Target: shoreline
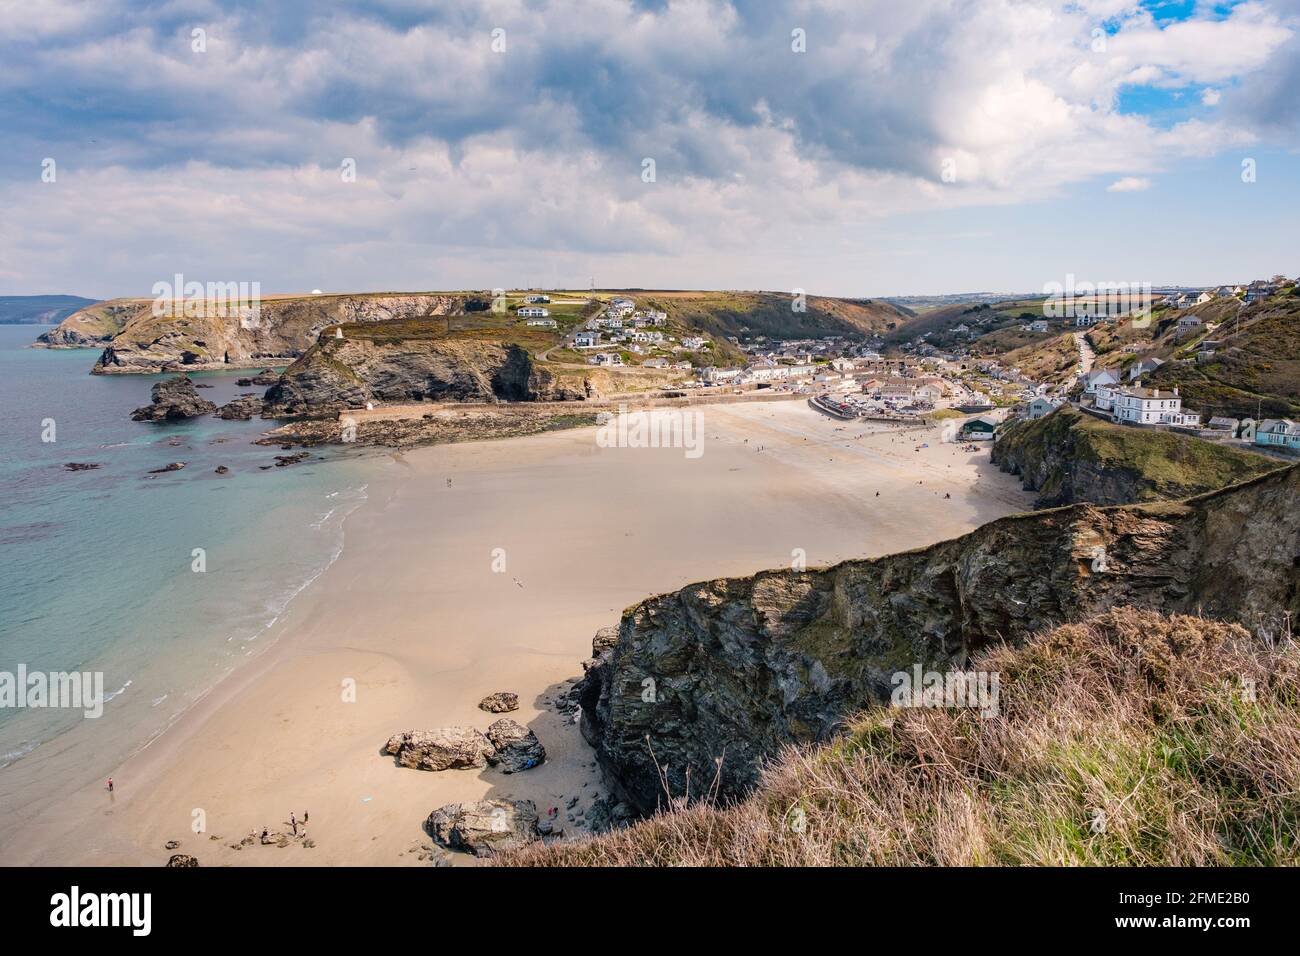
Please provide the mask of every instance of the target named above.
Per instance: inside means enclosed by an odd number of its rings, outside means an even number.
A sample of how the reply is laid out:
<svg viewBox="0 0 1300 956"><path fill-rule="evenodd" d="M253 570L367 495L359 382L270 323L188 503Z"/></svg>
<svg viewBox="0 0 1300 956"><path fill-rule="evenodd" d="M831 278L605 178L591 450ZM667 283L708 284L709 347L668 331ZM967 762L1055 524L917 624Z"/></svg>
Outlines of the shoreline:
<svg viewBox="0 0 1300 956"><path fill-rule="evenodd" d="M671 458L671 449L596 449L592 427L484 442L428 446L378 455L372 493L345 518L341 553L290 601L274 625L271 646L226 676L115 771L119 789L110 800L96 783L59 801L0 851L4 862L158 865L167 859L161 843L174 838L205 864L415 864L409 845L430 843L419 827L430 811L447 802L505 795L536 800L542 810L603 791L577 729L546 703L579 676L596 628L616 622L620 607L676 586L779 566L789 547L771 548L740 520L704 529L717 508L742 519L751 507L766 515L782 545L804 538L810 565L905 550L958 534L1008 512L1029 509L1029 495L987 463L987 452L970 456L934 442L920 461L922 437L833 421L797 403L707 408L711 464L702 474ZM499 689L520 693L520 710L509 715L535 730L549 751L546 764L514 777L487 770L431 773L396 767L378 752L391 732L463 723L484 727L497 717L475 710L477 698ZM637 517L615 502L600 504L596 530L562 510L574 485L598 491L606 480L647 490L646 480L670 484L702 531L666 533L656 524L672 519L672 508L646 501L664 513ZM926 501L924 485L910 489L916 468L955 493L948 513L927 510L910 530L904 513L875 513L846 498L874 487L907 494L909 510ZM312 810L315 850L228 846L252 829L281 827L273 809ZM354 673L361 699L351 710L336 703L338 680ZM502 537L511 573L487 576L493 537ZM541 486L543 499L517 513L526 529L511 529L511 502ZM841 513L846 507L859 524L902 526L861 539ZM201 808L209 821L206 835L190 832L190 814ZM693 483L707 484L705 507L690 505ZM855 463L878 471L869 487L852 470ZM424 536L453 553L438 555L420 549ZM457 507L434 521L422 508ZM797 495L813 499L815 516L803 513ZM673 544L684 535L701 541L694 549ZM837 469L833 452L843 443L848 456ZM766 499L747 507L740 491ZM555 540L559 558L537 543ZM436 581L432 608L427 599L428 580Z"/></svg>

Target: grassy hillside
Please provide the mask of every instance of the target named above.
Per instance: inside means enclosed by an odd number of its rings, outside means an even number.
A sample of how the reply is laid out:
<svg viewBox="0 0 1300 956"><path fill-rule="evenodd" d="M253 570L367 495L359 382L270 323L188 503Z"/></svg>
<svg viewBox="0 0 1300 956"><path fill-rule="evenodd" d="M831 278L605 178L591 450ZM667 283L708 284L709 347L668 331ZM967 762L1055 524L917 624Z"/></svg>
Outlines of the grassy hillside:
<svg viewBox="0 0 1300 956"><path fill-rule="evenodd" d="M1172 360L1148 377L1148 383L1162 387L1179 386L1186 405L1207 416L1218 415L1237 417L1300 417L1300 296L1293 290L1224 316L1218 328L1179 343L1163 342ZM1195 362L1193 349L1206 338L1216 341L1214 358L1205 362Z"/></svg>
<svg viewBox="0 0 1300 956"><path fill-rule="evenodd" d="M764 336L774 339L791 339L841 335L859 337L885 333L907 320L907 316L889 303L807 296L805 312L793 311L791 295L762 292L723 292L647 291L627 293L641 307L665 311L670 319L722 338L729 336L750 337Z"/></svg>
<svg viewBox="0 0 1300 956"><path fill-rule="evenodd" d="M1022 475L1027 487L1040 492L1039 506L1054 506L1086 501L1104 505L1178 499L1218 489L1282 466L1278 461L1252 452L1172 432L1136 428L1109 423L1066 406L1043 418L1010 423L1000 431L993 453L994 461Z"/></svg>
<svg viewBox="0 0 1300 956"><path fill-rule="evenodd" d="M1063 382L1075 372L1079 362L1079 350L1072 333L1045 334L1037 341L1013 349L1001 355L1001 360L1005 365L1018 367L1024 375L1035 381L1058 384Z"/></svg>
<svg viewBox="0 0 1300 956"><path fill-rule="evenodd" d="M529 847L499 859L505 865L562 866L782 865L893 866L930 865L1105 865L1144 866L1297 865L1300 856L1300 644L1268 649L1239 626L1125 608L1041 634L1023 648L1000 647L976 656L970 668L999 675L998 714L988 718L969 708L870 708L827 745L790 750L767 771L754 794L734 806L674 801L674 809L602 837Z"/></svg>

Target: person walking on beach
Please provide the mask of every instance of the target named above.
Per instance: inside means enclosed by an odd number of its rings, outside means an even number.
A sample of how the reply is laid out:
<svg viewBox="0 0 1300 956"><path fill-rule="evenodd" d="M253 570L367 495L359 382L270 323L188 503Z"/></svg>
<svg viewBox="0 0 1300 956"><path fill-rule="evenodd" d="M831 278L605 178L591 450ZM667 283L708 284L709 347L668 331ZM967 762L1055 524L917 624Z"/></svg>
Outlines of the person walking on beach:
<svg viewBox="0 0 1300 956"><path fill-rule="evenodd" d="M107 783L107 789L111 794L114 790L114 786L113 779L109 776Z"/></svg>
<svg viewBox="0 0 1300 956"><path fill-rule="evenodd" d="M291 811L291 825L292 831L295 836L297 835L297 823L295 815Z"/></svg>
<svg viewBox="0 0 1300 956"><path fill-rule="evenodd" d="M308 812L304 811L303 821L304 826L308 823L309 817Z"/></svg>

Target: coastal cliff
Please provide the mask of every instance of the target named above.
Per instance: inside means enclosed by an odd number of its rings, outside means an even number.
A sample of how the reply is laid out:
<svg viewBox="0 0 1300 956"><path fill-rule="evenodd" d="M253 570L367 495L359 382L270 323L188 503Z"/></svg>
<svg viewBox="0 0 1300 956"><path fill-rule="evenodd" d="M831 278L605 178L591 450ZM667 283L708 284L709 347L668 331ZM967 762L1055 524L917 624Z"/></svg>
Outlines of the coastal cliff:
<svg viewBox="0 0 1300 956"><path fill-rule="evenodd" d="M494 402L564 401L585 399L589 391L582 378L566 381L534 358L534 351L554 344L551 336L523 329L474 329L446 332L438 322L417 320L341 326L342 338L326 335L290 366L266 395L269 416L331 415L341 409L363 407L367 402L406 403L445 401Z"/></svg>
<svg viewBox="0 0 1300 956"><path fill-rule="evenodd" d="M1002 470L1020 476L1024 488L1040 493L1036 505L1041 508L1087 502L1103 506L1183 498L1211 491L1282 466L1280 462L1252 452L1178 433L1124 426L1102 421L1066 405L1041 419L1012 422L1000 430L990 457Z"/></svg>
<svg viewBox="0 0 1300 956"><path fill-rule="evenodd" d="M105 346L92 372L99 374L156 373L162 371L252 368L303 355L326 327L342 324L358 324L425 316L440 316L463 313L467 296L438 294L368 294L288 297L263 299L256 313L206 302L184 303L181 315L156 315L152 300L116 300L79 311L39 339L37 344L52 347Z"/></svg>
<svg viewBox="0 0 1300 956"><path fill-rule="evenodd" d="M1173 613L1200 613L1262 630L1277 627L1284 614L1300 612L1300 467L1292 467L1187 501L1104 508L1082 505L1003 518L964 536L923 549L806 572L768 571L749 577L704 582L646 600L624 612L615 641L602 641L577 691L583 736L593 745L611 788L644 813L657 809L665 794L701 796L714 780L721 797L739 797L756 784L763 764L787 745L828 740L851 714L890 697L891 675L919 664L935 671L964 666L973 655L1004 642L1020 646L1036 633L1122 605Z"/></svg>

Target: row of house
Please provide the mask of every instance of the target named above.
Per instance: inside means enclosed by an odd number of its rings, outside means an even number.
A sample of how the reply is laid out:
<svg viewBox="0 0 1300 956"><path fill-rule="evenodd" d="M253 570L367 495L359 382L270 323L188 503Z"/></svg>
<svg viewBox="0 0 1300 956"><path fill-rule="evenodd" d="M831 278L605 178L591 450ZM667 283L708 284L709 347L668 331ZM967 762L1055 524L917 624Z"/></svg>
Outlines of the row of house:
<svg viewBox="0 0 1300 956"><path fill-rule="evenodd" d="M1116 384L1098 385L1095 391L1095 407L1102 411L1109 411L1116 422L1145 425L1171 425L1189 427L1200 427L1201 414L1182 409L1182 402L1177 386L1171 390L1142 387L1139 380L1134 386L1123 386Z"/></svg>

